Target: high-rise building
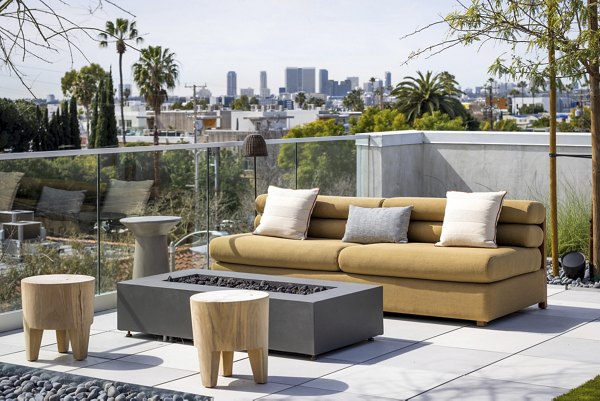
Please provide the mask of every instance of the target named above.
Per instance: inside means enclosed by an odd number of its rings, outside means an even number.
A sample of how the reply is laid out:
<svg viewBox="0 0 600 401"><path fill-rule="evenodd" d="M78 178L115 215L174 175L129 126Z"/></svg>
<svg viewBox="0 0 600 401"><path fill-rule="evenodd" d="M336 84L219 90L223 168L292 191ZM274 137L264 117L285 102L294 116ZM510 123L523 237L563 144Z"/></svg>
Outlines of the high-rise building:
<svg viewBox="0 0 600 401"><path fill-rule="evenodd" d="M392 88L392 85L391 72L387 71L384 73L385 87L386 89L391 88Z"/></svg>
<svg viewBox="0 0 600 401"><path fill-rule="evenodd" d="M270 91L267 86L267 72L265 71L260 71L260 86L259 93L262 98L266 98L266 97L270 96Z"/></svg>
<svg viewBox="0 0 600 401"><path fill-rule="evenodd" d="M241 88L240 91L240 95L242 96L244 95L250 98L254 96L254 89L252 88Z"/></svg>
<svg viewBox="0 0 600 401"><path fill-rule="evenodd" d="M300 90L306 93L316 93L316 71L314 67L305 67L300 69L301 82L300 85Z"/></svg>
<svg viewBox="0 0 600 401"><path fill-rule="evenodd" d="M328 80L329 82L328 74L328 70L326 69L320 69L319 72L319 93L326 94L330 94L328 88Z"/></svg>
<svg viewBox="0 0 600 401"><path fill-rule="evenodd" d="M346 80L349 80L351 83L351 89L355 89L359 87L359 77L355 77L356 76L352 77L347 77Z"/></svg>
<svg viewBox="0 0 600 401"><path fill-rule="evenodd" d="M294 93L299 92L300 69L296 67L286 67L285 73L285 77L286 89L287 93Z"/></svg>
<svg viewBox="0 0 600 401"><path fill-rule="evenodd" d="M227 96L231 97L235 97L237 93L237 75L235 71L229 71L227 74Z"/></svg>

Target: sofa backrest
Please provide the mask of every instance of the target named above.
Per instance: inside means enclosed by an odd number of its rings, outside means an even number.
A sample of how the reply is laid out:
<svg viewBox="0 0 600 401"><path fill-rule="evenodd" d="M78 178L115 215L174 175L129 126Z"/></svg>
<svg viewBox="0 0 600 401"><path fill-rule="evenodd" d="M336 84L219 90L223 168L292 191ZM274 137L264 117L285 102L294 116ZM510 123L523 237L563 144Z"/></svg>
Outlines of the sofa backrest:
<svg viewBox="0 0 600 401"><path fill-rule="evenodd" d="M540 247L545 239L544 225L546 217L545 208L541 203L534 201L505 199L500 214L497 230L497 245L531 247ZM437 242L440 238L446 203L446 198L397 197L384 200L382 207L395 207L413 205L414 209L411 214L411 220L408 233L409 241L416 242Z"/></svg>
<svg viewBox="0 0 600 401"><path fill-rule="evenodd" d="M346 223L349 211L349 205L353 205L368 208L372 208L381 207L384 200L383 198L355 197L331 196L319 195L312 213L309 227L308 236L315 238L324 238L341 239L344 235ZM258 215L254 225L256 226L260 220L260 215L263 213L267 197L266 193L257 197L256 202L256 208Z"/></svg>
<svg viewBox="0 0 600 401"><path fill-rule="evenodd" d="M319 195L310 222L308 236L316 238L326 238L341 239L344 234L350 204L365 207L386 207L413 206L408 234L409 242L423 242L436 243L440 238L446 203L446 198L405 197L387 198L325 196ZM499 219L497 231L497 241L498 245L530 247L534 248L543 247L545 239L545 208L540 202L524 200L504 200ZM260 221L260 214L264 211L267 195L263 194L256 198L256 207L258 214L255 225Z"/></svg>

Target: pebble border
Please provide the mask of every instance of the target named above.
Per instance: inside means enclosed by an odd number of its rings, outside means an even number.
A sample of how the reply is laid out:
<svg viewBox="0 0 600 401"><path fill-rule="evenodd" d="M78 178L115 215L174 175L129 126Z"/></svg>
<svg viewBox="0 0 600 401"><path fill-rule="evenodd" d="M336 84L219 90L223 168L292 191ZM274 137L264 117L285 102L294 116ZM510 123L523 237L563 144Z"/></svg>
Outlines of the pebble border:
<svg viewBox="0 0 600 401"><path fill-rule="evenodd" d="M557 285L566 286L572 288L593 288L600 289L600 277L590 278L589 269L589 263L586 263L585 274L583 279L579 278L575 279L571 279L566 277L562 267L559 267L559 276L555 277L552 273L552 259L547 257L547 283L551 285Z"/></svg>
<svg viewBox="0 0 600 401"><path fill-rule="evenodd" d="M30 368L25 366L2 363L0 371L0 401L7 401L112 401L210 401L214 398L195 394L178 392L127 383L111 381L41 369Z"/></svg>

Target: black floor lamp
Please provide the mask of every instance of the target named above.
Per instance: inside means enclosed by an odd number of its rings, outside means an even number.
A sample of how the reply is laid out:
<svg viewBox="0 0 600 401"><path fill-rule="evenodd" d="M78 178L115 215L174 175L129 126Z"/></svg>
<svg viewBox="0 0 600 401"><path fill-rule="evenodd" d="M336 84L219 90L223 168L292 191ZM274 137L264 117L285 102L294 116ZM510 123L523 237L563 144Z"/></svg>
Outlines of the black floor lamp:
<svg viewBox="0 0 600 401"><path fill-rule="evenodd" d="M263 157L268 156L267 146L264 138L259 134L251 134L245 137L242 148L242 157L253 157L254 181L254 199L258 198L257 197L257 178L256 157Z"/></svg>

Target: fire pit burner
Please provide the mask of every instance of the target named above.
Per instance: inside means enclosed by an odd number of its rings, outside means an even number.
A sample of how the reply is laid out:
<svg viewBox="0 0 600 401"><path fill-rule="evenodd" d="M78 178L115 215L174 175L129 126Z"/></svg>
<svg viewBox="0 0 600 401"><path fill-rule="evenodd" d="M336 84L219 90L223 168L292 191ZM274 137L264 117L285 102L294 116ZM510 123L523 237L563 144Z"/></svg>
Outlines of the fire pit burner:
<svg viewBox="0 0 600 401"><path fill-rule="evenodd" d="M301 295L307 295L325 291L335 287L330 287L318 285L299 284L295 283L276 282L264 280L242 279L244 278L211 276L198 274L176 277L169 276L165 281L200 285L223 287L240 289L255 290Z"/></svg>

